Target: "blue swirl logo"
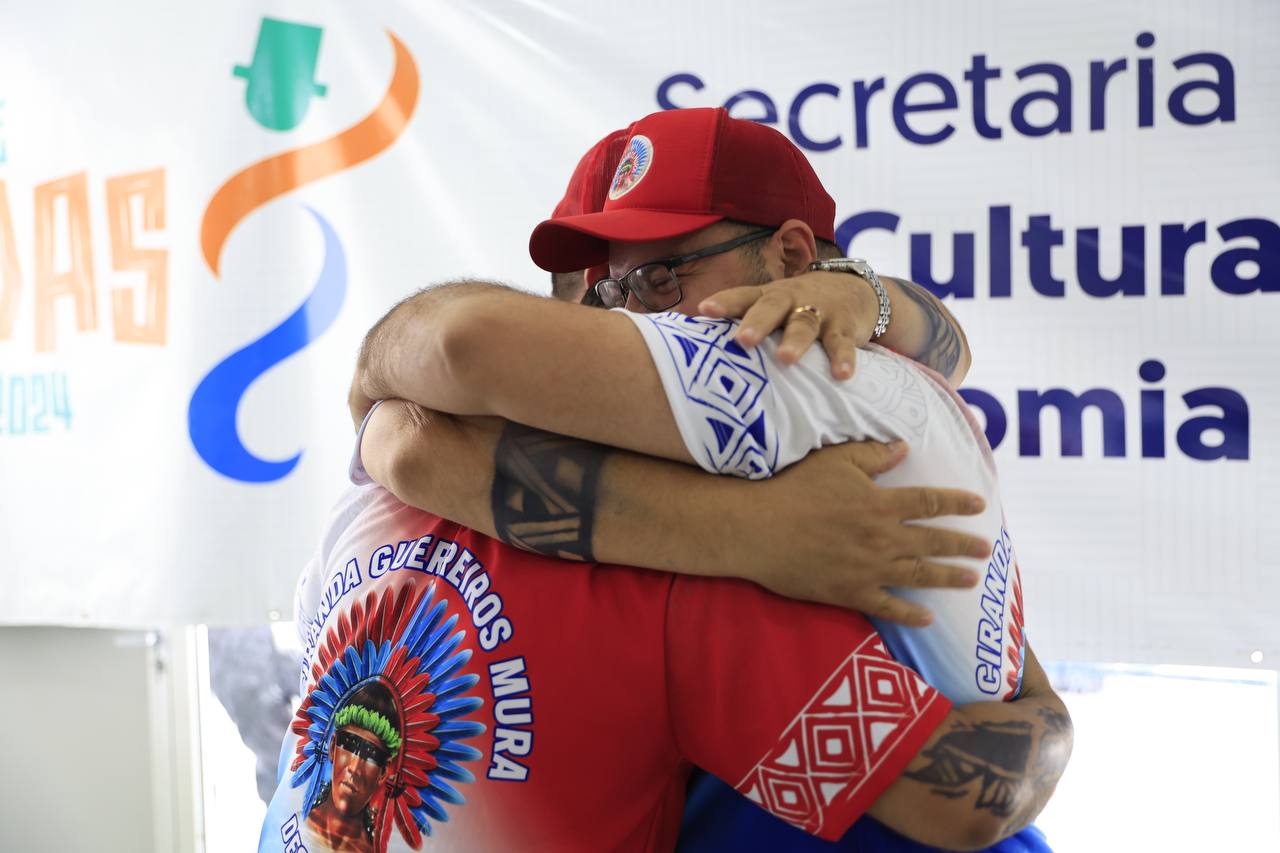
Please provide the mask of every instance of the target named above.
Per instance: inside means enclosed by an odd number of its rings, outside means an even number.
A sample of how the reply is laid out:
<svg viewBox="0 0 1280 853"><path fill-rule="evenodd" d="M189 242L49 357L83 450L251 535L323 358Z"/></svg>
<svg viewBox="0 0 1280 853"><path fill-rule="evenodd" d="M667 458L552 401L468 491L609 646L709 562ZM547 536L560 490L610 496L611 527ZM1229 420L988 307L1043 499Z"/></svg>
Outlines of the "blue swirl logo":
<svg viewBox="0 0 1280 853"><path fill-rule="evenodd" d="M258 458L245 446L237 427L237 413L246 391L262 375L318 338L334 323L343 305L347 289L346 255L334 229L318 211L305 207L322 231L325 255L322 270L309 296L292 314L260 338L236 350L211 369L194 390L188 409L188 430L193 447L208 467L229 478L248 483L269 483L286 477L301 459L301 452L281 461ZM219 188L206 207L200 229L203 257L216 278L220 275L221 252L231 232L255 210L270 201L307 184L348 169L385 151L403 134L415 110L420 80L413 58L403 43L388 31L396 63L384 97L360 122L329 138L276 154L241 170ZM328 91L313 80L321 34L320 28L264 18L251 67L235 66L234 75L250 81L246 99L251 116L265 128L278 131L293 128L306 113L306 100Z"/></svg>
<svg viewBox="0 0 1280 853"><path fill-rule="evenodd" d="M322 230L324 241L324 263L314 288L304 302L285 320L261 337L228 356L205 376L194 391L188 410L188 427L192 443L201 457L211 468L228 477L245 482L264 483L281 479L289 474L301 458L300 452L285 460L265 460L256 456L245 447L237 430L236 419L240 401L252 383L274 366L303 349L331 326L337 317L344 302L347 289L347 273L345 253L336 233L329 223L315 210L306 208Z"/></svg>

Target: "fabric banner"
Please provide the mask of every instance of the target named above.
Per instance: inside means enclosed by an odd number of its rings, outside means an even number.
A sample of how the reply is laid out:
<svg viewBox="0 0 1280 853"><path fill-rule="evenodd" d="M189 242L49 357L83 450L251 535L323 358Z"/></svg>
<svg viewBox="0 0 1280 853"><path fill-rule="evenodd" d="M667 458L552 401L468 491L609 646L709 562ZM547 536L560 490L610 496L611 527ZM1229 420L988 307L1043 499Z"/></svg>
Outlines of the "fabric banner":
<svg viewBox="0 0 1280 853"><path fill-rule="evenodd" d="M1280 653L1280 390L1271 353L1280 323L1280 168L1277 160L1280 9L1262 0L1201 4L1009 4L651 3L644 8L583 0L340 5L245 2L192 7L141 0L123 7L63 0L23 7L0 33L0 605L0 622L73 624L258 623L289 613L293 584L343 483L352 434L344 400L361 334L395 300L432 281L477 274L546 293L548 278L527 259L527 234L553 207L578 156L604 133L660 108L719 105L782 130L806 152L838 203L839 242L883 271L930 285L965 326L975 359L964 389L995 449L1025 584L1030 634L1043 657L1232 665Z"/></svg>

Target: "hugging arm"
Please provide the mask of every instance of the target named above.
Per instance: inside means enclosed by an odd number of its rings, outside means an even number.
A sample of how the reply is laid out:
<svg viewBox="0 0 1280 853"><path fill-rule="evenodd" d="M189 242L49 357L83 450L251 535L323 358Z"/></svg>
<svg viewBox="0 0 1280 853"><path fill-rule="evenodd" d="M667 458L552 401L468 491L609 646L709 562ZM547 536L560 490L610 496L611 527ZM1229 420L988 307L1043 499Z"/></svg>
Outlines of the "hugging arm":
<svg viewBox="0 0 1280 853"><path fill-rule="evenodd" d="M871 340L879 312L879 300L869 282L850 273L813 271L764 284L738 287L718 292L702 302L699 309L709 316L743 318L735 339L744 346L755 346L778 326L786 326L778 357L789 363L796 361L815 340L820 340L831 362L833 377L844 380L851 376L857 347ZM942 303L924 287L908 280L881 276L891 307L891 320L885 332L876 342L936 371L955 387L963 381L972 360L963 329ZM802 305L818 308L817 322L793 312Z"/></svg>
<svg viewBox="0 0 1280 853"><path fill-rule="evenodd" d="M366 337L353 387L354 417L371 400L395 397L415 402L429 409L460 415L493 415L541 429L690 464L694 462L679 433L661 381L639 330L622 314L551 300L485 282L462 282L426 289L396 306Z"/></svg>
<svg viewBox="0 0 1280 853"><path fill-rule="evenodd" d="M1024 828L1042 810L1064 768L1072 745L1068 714L1029 649L1023 675L1024 699L954 706L904 665L889 659L874 629L858 614L778 600L744 584L681 578L672 586L668 599L666 655L670 721L684 756L766 809L829 841L839 839L865 813L915 841L946 849L981 850Z"/></svg>
<svg viewBox="0 0 1280 853"><path fill-rule="evenodd" d="M681 437L657 371L641 335L625 316L534 296L490 283L471 281L429 288L400 303L372 329L363 346L353 393L365 409L372 399L400 397L439 411L500 416L527 425L686 463L695 462ZM767 284L723 291L702 303L717 305L717 315L746 316L736 335L743 345L758 343L760 336L786 323L779 358L796 360L820 333L835 371L847 360L851 375L855 347L869 339L878 300L864 280L844 273L811 272ZM938 300L915 283L890 279L885 283L898 318L880 341L958 383L969 366L969 352L962 330ZM821 324L798 320L791 305L798 300L831 307Z"/></svg>
<svg viewBox="0 0 1280 853"><path fill-rule="evenodd" d="M871 808L868 813L905 835L923 843L969 850L985 848L1025 828L1040 813L1055 789L1070 756L1073 743L1073 728L1067 709L1053 689L1034 655L1027 647L1022 697L1012 702L983 702L955 707L899 778Z"/></svg>
<svg viewBox="0 0 1280 853"><path fill-rule="evenodd" d="M932 558L987 551L981 539L903 521L979 511L971 496L955 490L917 488L881 489L870 478L900 461L906 449L871 443L828 447L767 481L752 483L488 417L461 417L432 412L396 399L381 405L368 420L361 447L362 462L372 477L402 500L527 550L568 559L619 563L689 574L743 577L788 597L839 605L898 622L926 624L927 609L891 595L885 587L968 587L977 580L965 571Z"/></svg>
<svg viewBox="0 0 1280 853"><path fill-rule="evenodd" d="M372 399L397 397L458 415L497 416L527 427L476 426L470 418L434 414L390 429L365 435L366 468L402 500L541 553L712 575L725 574L748 578L784 595L847 606L897 621L923 625L927 611L890 596L886 586L972 586L972 577L936 562L936 556L983 556L989 548L975 538L943 530L904 525L906 519L979 512L982 504L949 489L879 490L868 477L884 467L856 465L851 456L834 465L820 452L815 460L741 494L746 485L590 444L599 442L690 464L693 460L677 428L665 390L640 332L627 316L544 299L494 285L471 282L426 289L393 309L368 335L351 393L353 417L360 418ZM779 523L793 534L787 538L764 535ZM384 406L370 422L373 427L396 411ZM706 531L727 529L736 536L707 536ZM449 442L464 444L468 452L448 450ZM482 483L492 488L486 497L476 487Z"/></svg>

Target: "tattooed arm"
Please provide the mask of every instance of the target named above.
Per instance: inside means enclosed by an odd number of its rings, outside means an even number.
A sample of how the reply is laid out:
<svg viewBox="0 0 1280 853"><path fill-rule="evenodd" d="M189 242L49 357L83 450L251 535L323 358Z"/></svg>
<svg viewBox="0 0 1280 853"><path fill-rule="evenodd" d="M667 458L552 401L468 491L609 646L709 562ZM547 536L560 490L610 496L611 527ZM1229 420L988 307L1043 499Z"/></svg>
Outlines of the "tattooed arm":
<svg viewBox="0 0 1280 853"><path fill-rule="evenodd" d="M863 482L881 497L896 492L904 509L890 510L885 503L874 515L907 513L911 501L921 501L915 512L951 512L958 508L931 501L926 490L878 490L866 474L892 466L893 455L879 444L827 447L772 479L755 483L701 473L690 468L493 419L436 414L402 401L387 401L369 418L360 452L369 474L403 500L529 551L570 559L623 563L692 574L743 576L786 596L845 606L913 624L911 605L886 593L874 573L839 571L862 560L881 561L886 542L867 552L856 529L872 524L862 507L881 498L855 494ZM954 708L906 771L869 811L899 832L922 842L959 849L980 849L1023 828L1038 814L1051 793L1071 751L1070 719L1028 648L1022 698L1013 703L980 703ZM894 523L893 528L922 538L901 548L942 548L947 533ZM816 570L802 573L778 571L799 559ZM733 537L699 535L727 527L741 532ZM768 533L780 529L790 532L785 538ZM922 562L940 572L955 570ZM814 493L827 497L815 506Z"/></svg>
<svg viewBox="0 0 1280 853"><path fill-rule="evenodd" d="M921 285L904 279L881 277L893 305L893 321L880 343L934 370L956 386L962 382L971 364L970 350L962 328L939 299Z"/></svg>
<svg viewBox="0 0 1280 853"><path fill-rule="evenodd" d="M537 296L489 282L461 281L424 289L393 308L366 335L350 396L353 419L361 418L373 399L406 399L432 410L460 415L493 416L692 465L696 463L681 436L660 377L642 335L629 318L618 312L598 310Z"/></svg>
<svg viewBox="0 0 1280 853"><path fill-rule="evenodd" d="M921 843L965 849L983 849L1023 829L1040 813L1054 790L1070 756L1073 740L1072 724L1067 709L1050 685L1034 654L1027 648L1022 697L1014 702L984 702L955 707L907 769L870 810L871 815Z"/></svg>
<svg viewBox="0 0 1280 853"><path fill-rule="evenodd" d="M989 551L989 545L966 535L903 521L979 511L961 491L925 488L880 489L870 478L900 462L904 449L872 443L827 447L771 479L753 483L541 431L489 417L455 417L396 400L385 402L370 418L362 439L361 458L370 475L403 501L535 553L569 559L618 563L689 574L742 577L787 597L839 605L896 622L926 624L929 611L890 594L885 587L971 587L957 567L936 562L933 557ZM727 529L739 531L735 536L706 535ZM771 534L778 529L790 531L786 538Z"/></svg>
<svg viewBox="0 0 1280 853"><path fill-rule="evenodd" d="M358 421L374 399L399 398L458 415L494 415L542 429L689 464L697 464L676 423L670 399L642 334L627 316L535 296L489 282L463 281L424 289L392 309L366 336L352 390L353 415ZM967 352L962 335L932 298L916 285L889 280L888 285L900 316L895 331L881 339L888 345L935 368L955 382L967 367ZM839 273L810 273L748 290L763 291L797 287L842 294L850 303L875 297L870 287L849 287L850 275ZM839 317L866 316L866 310L836 310ZM865 341L870 335L864 328L857 338L843 337Z"/></svg>

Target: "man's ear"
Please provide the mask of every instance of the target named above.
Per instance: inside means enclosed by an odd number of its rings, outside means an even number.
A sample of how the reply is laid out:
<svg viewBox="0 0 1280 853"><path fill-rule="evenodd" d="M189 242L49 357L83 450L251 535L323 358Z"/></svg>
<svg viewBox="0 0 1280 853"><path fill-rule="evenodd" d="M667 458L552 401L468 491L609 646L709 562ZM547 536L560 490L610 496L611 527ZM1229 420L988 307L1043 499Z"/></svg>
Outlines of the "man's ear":
<svg viewBox="0 0 1280 853"><path fill-rule="evenodd" d="M780 248L785 276L790 277L798 275L806 271L810 263L817 259L817 249L815 236L810 227L799 219L789 219L779 227L775 237Z"/></svg>

